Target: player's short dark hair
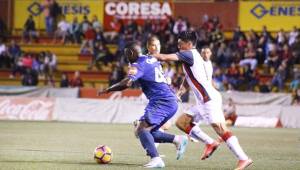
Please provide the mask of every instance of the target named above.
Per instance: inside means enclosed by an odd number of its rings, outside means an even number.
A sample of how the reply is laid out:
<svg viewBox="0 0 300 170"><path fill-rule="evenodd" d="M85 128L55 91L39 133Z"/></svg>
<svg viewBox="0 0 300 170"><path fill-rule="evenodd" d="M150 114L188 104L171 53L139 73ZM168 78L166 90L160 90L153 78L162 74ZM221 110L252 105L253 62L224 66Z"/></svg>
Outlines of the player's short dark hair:
<svg viewBox="0 0 300 170"><path fill-rule="evenodd" d="M136 61L136 60L138 56L140 52L141 54L140 47L141 49L140 44L138 41L130 41L132 42L128 42L125 47L124 49L124 53L126 60L131 63Z"/></svg>
<svg viewBox="0 0 300 170"><path fill-rule="evenodd" d="M140 45L138 41L132 41L128 42L125 46L125 48L133 50L135 47L135 46L139 46Z"/></svg>
<svg viewBox="0 0 300 170"><path fill-rule="evenodd" d="M201 50L208 49L209 49L211 48L207 45L205 45L201 47Z"/></svg>
<svg viewBox="0 0 300 170"><path fill-rule="evenodd" d="M196 45L197 41L197 33L194 31L183 31L179 33L178 38L179 39L180 39L185 42L191 41L193 45Z"/></svg>

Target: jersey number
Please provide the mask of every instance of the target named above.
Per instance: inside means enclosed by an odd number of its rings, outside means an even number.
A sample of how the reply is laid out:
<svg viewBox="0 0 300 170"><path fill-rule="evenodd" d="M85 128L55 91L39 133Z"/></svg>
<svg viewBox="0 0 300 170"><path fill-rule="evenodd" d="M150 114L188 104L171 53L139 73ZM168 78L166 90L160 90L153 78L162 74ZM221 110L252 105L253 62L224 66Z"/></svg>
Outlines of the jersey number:
<svg viewBox="0 0 300 170"><path fill-rule="evenodd" d="M162 82L167 83L165 76L163 74L162 68L160 67L155 67L155 81L161 83Z"/></svg>

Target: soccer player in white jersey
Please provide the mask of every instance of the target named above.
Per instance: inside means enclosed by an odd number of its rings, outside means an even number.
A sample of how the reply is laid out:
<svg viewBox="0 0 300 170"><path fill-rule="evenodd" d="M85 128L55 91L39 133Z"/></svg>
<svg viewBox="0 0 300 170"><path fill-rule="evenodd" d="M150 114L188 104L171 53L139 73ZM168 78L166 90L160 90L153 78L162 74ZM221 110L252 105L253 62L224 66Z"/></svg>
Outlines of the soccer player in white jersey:
<svg viewBox="0 0 300 170"><path fill-rule="evenodd" d="M217 149L220 144L205 133L200 128L197 124L199 120L204 121L210 124L218 135L225 141L228 147L239 160L236 170L242 170L249 166L253 162L245 153L241 147L236 136L226 127L225 121L222 109L222 98L219 92L214 87L212 84L212 67L210 61L206 61L201 56L195 47L197 39L197 36L195 32L186 31L179 33L178 44L179 52L172 54L155 54L153 56L162 61L181 61L186 78L181 87L178 93L180 96L189 86L192 90L196 99L196 105L191 107L189 110L184 113L177 119L176 126L193 138L204 142L206 145L204 152L201 158L203 160L211 156L212 153ZM207 54L210 56L210 49ZM207 51L203 51L204 56Z"/></svg>

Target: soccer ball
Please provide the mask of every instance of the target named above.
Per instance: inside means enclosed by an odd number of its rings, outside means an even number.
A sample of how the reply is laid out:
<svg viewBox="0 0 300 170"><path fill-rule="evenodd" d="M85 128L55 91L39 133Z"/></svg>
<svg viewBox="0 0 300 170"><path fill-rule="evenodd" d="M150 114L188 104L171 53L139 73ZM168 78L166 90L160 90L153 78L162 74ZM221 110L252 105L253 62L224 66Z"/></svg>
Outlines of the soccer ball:
<svg viewBox="0 0 300 170"><path fill-rule="evenodd" d="M94 151L94 158L97 163L102 164L106 164L111 162L112 158L113 155L111 150L108 146L104 145L100 145L96 147Z"/></svg>

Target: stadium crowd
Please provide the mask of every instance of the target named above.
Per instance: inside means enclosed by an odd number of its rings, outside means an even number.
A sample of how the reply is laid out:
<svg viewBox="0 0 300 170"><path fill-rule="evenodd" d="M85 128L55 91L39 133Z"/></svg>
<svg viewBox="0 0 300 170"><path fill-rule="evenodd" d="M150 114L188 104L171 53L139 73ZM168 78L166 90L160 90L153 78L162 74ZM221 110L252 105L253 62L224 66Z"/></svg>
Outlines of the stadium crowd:
<svg viewBox="0 0 300 170"><path fill-rule="evenodd" d="M126 59L121 55L127 41L135 40L140 41L145 48L148 36L157 35L160 39L162 46L161 53L173 53L177 51L177 44L176 37L179 32L186 30L197 31L199 40L197 46L200 50L203 46L209 46L213 53L214 75L215 86L220 90L237 90L258 91L264 93L274 91L292 91L295 101L299 103L299 96L300 72L299 68L293 66L300 63L300 30L295 26L291 32L279 31L275 34L271 34L266 27L262 27L263 32L258 32L251 30L248 32L244 32L238 27L234 30L231 38L226 38L222 29L222 24L217 16L210 17L205 14L202 18L202 24L198 26L191 25L188 19L183 17L174 18L168 17L164 20L146 20L144 24L140 25L134 20L129 20L125 22L121 20L115 19L110 23L110 30L104 31L102 25L96 16L92 16L90 21L88 16L84 16L81 22L75 16L72 22L68 22L61 14L60 20L54 29L47 29L47 35L53 37L53 43L56 43L57 39L61 38L60 42L64 44L73 43L81 44L80 55L93 55L91 63L86 67L90 70L95 65L99 71L110 63L112 66L110 80L110 85L122 79L126 75L125 72ZM30 67L37 73L49 77L46 81L52 82L53 78L52 72L56 69L56 56L50 52L42 52L39 54L32 54L22 53L20 48L14 41L7 47L1 40L0 47L0 64L12 68L12 78L18 70L23 74L27 73L26 68ZM178 89L183 76L180 64L176 62L166 66L166 74L169 78L173 87ZM31 43L34 39L38 42L38 30L36 30L34 21L30 15L24 25L23 36L23 43ZM113 44L117 46L117 52L113 54L106 45ZM28 60L32 60L30 65L25 63ZM287 82L291 82L288 89ZM0 32L4 31L2 25ZM24 82L23 85L29 85ZM22 70L20 66L24 66Z"/></svg>

